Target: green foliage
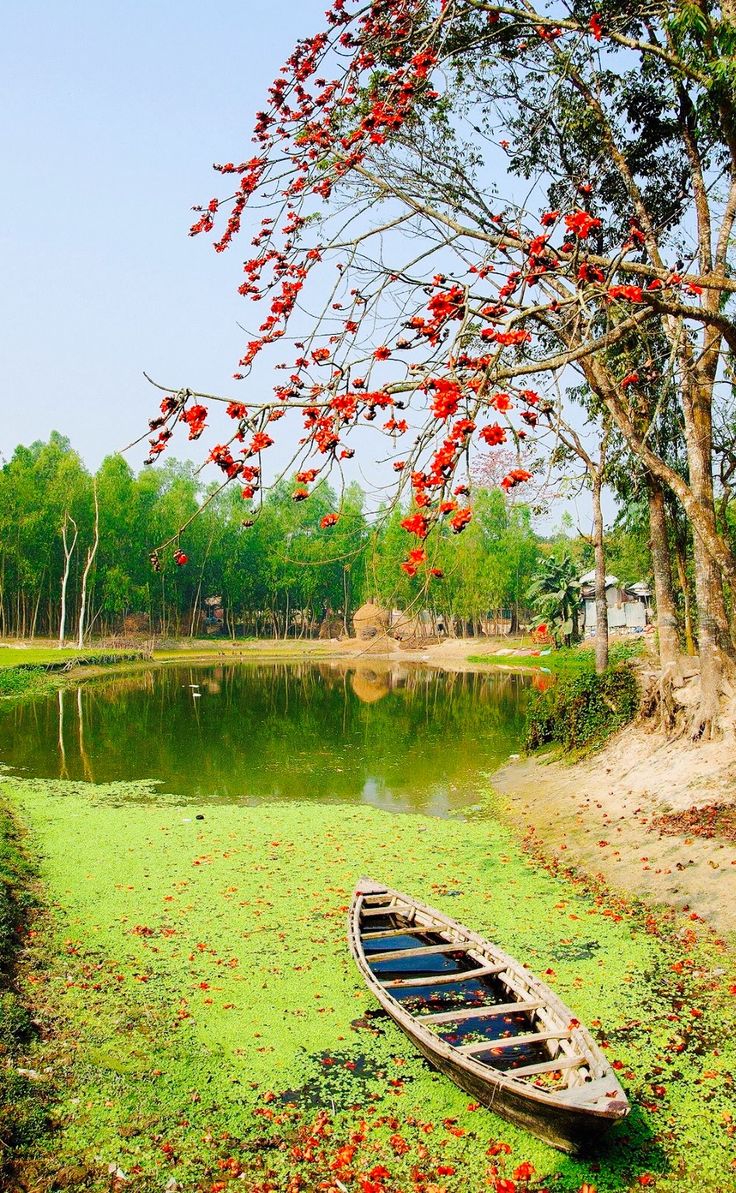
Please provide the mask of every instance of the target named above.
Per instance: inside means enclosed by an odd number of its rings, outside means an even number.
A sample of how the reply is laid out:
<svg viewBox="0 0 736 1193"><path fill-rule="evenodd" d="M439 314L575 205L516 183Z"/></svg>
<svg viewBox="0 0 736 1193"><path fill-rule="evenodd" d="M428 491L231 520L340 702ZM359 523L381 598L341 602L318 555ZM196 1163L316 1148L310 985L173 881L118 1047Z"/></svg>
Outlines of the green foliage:
<svg viewBox="0 0 736 1193"><path fill-rule="evenodd" d="M39 690L43 687L43 672L41 668L35 667L0 668L0 697L14 697L27 695Z"/></svg>
<svg viewBox="0 0 736 1193"><path fill-rule="evenodd" d="M579 618L582 608L579 583L575 563L566 553L559 561L553 557L547 560L530 586L527 594L536 614L547 626L557 645L569 645L577 640L579 633Z"/></svg>
<svg viewBox="0 0 736 1193"><path fill-rule="evenodd" d="M314 487L308 501L293 501L295 482L282 479L256 504L243 500L236 486L220 492L203 486L191 464L172 461L136 475L118 455L105 458L95 477L99 502L100 544L90 579L90 623L100 635L121 633L129 614L150 633L172 637L200 633L204 598L220 595L226 631L233 636L302 635L314 633L325 616L348 622L352 612L370 596L389 607L431 609L446 622L477 619L498 608L525 612L525 593L535 571L541 548L527 507L510 504L501 490L480 490L475 497L473 522L462 536L440 535L432 542L433 564L444 571L444 579L424 591L420 575L411 579L399 567L413 541L399 525L405 514L399 507L388 508L372 529L364 509L364 495L358 484L348 484L340 496L325 482ZM66 441L54 433L48 443L19 448L0 472L0 626L7 635L57 634L64 558L61 535L65 517L73 518L79 532L68 580L67 635L73 639L82 563L91 541L93 479ZM199 511L178 541L190 562L177 568L170 552L163 553L161 573L153 573L147 555L155 545L170 538ZM339 513L337 524L324 529L320 522L328 513Z"/></svg>
<svg viewBox="0 0 736 1193"><path fill-rule="evenodd" d="M19 936L34 900L30 887L33 876L33 869L23 851L15 821L7 808L0 805L0 1135L3 1145L0 1155L0 1185L3 1179L5 1164L10 1157L10 1149L17 1146L32 1146L46 1127L46 1114L41 1100L29 1079L18 1072L23 1050L32 1036L31 1016L14 987L14 969Z"/></svg>
<svg viewBox="0 0 736 1193"><path fill-rule="evenodd" d="M632 720L639 707L639 688L633 669L624 663L610 668L600 676L587 668L578 675L561 678L544 692L537 693L530 703L527 712L525 746L527 750L534 750L548 744L557 743L569 750L600 745L617 730Z"/></svg>

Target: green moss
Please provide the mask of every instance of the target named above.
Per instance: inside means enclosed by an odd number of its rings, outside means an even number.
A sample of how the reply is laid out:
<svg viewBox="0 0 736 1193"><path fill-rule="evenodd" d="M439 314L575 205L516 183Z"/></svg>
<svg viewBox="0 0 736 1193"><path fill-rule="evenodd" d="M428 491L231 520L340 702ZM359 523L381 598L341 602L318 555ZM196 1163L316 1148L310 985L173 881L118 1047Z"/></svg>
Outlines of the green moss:
<svg viewBox="0 0 736 1193"><path fill-rule="evenodd" d="M108 1165L120 1167L136 1190L160 1189L172 1175L184 1190L211 1189L215 1181L246 1172L245 1188L286 1190L290 1175L301 1174L306 1190L339 1173L351 1192L377 1163L391 1171L386 1193L411 1188L413 1167L451 1193L487 1189L491 1163L505 1180L525 1160L535 1165L531 1188L574 1193L585 1180L604 1193L636 1188L639 1175L653 1173L660 1191L723 1189L734 1149L728 1133L736 1057L729 1027L732 1006L726 954L697 923L684 919L668 927L564 876L546 873L493 819L460 822L391 815L366 807L207 805L201 821L190 806L126 803L120 790L7 780L3 785L30 823L53 913L47 934L35 943L39 960L53 959L34 994L56 1030L50 1043L37 1045L36 1070L51 1066L60 1087L56 1116L62 1126L46 1149L48 1165L88 1165L90 1189L109 1188ZM345 941L345 913L354 881L362 872L385 878L479 929L542 974L608 1046L636 1108L596 1162L566 1158L484 1110L471 1110L467 1096L425 1064L398 1029L379 1014L349 959ZM334 1165L352 1133L356 1139L350 1180ZM493 1138L511 1146L510 1155L487 1156Z"/></svg>
<svg viewBox="0 0 736 1193"><path fill-rule="evenodd" d="M46 1114L41 1094L23 1073L23 1058L33 1034L33 1027L30 1012L18 988L16 963L24 932L27 928L29 914L35 903L32 887L34 872L25 852L21 834L12 814L4 804L0 804L0 1141L0 1186L6 1174L12 1148L35 1146L46 1126Z"/></svg>
<svg viewBox="0 0 736 1193"><path fill-rule="evenodd" d="M603 675L585 671L573 677L564 677L544 691L536 693L529 703L526 718L525 746L527 750L534 750L549 744L558 744L569 750L600 746L606 739L633 719L639 707L640 699L638 683L632 668L625 664L609 668Z"/></svg>

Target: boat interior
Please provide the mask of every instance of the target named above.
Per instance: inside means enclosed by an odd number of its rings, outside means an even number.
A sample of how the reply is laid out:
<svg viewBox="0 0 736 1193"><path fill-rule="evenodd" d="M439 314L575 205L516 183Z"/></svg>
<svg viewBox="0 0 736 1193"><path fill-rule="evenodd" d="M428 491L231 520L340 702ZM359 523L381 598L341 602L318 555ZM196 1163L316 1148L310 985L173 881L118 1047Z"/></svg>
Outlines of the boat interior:
<svg viewBox="0 0 736 1193"><path fill-rule="evenodd" d="M360 922L361 943L366 961L374 976L410 1016L459 1053L496 1072L547 1091L589 1102L611 1095L595 1077L585 1049L573 1038L574 1025L563 1023L555 1008L550 1008L535 990L535 980L523 970L498 961L489 951L487 957L475 941L464 943L456 931L438 922L436 927L415 911L375 894L364 898Z"/></svg>

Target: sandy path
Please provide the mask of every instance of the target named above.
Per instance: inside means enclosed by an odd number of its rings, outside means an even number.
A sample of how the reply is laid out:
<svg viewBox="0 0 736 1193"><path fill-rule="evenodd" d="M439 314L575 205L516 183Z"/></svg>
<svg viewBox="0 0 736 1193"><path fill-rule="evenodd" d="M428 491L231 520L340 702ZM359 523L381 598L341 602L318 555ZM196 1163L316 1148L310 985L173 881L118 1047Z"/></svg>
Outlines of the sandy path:
<svg viewBox="0 0 736 1193"><path fill-rule="evenodd" d="M694 746L684 742L669 743L640 729L625 729L594 759L574 765L533 759L512 762L493 777L494 788L502 794L515 821L534 830L546 851L565 864L602 877L609 885L653 904L663 904L697 913L721 933L736 933L736 845L714 839L663 834L651 823L661 815L711 803L732 804L736 801L736 752L731 734L719 742Z"/></svg>

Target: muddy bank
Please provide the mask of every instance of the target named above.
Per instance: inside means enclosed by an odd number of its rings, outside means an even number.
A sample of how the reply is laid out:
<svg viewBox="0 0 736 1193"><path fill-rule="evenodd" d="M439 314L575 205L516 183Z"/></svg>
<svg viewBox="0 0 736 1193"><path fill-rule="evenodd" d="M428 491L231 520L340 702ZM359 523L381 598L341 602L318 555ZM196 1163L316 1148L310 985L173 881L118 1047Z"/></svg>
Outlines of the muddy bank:
<svg viewBox="0 0 736 1193"><path fill-rule="evenodd" d="M736 807L736 753L732 729L720 741L693 745L685 741L671 742L633 727L620 732L596 758L572 765L542 758L512 761L493 777L494 788L502 795L505 811L519 827L536 834L545 851L565 865L603 876L605 883L654 905L661 904L693 913L707 920L720 933L736 933L736 844L726 836L699 837L687 824L697 817L680 814L714 805ZM657 823L662 816L670 821L665 834ZM672 831L679 818L683 830Z"/></svg>

